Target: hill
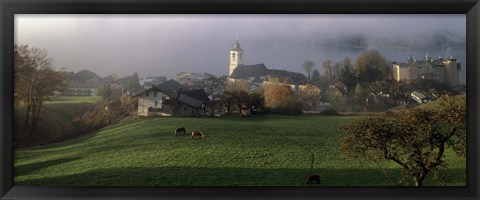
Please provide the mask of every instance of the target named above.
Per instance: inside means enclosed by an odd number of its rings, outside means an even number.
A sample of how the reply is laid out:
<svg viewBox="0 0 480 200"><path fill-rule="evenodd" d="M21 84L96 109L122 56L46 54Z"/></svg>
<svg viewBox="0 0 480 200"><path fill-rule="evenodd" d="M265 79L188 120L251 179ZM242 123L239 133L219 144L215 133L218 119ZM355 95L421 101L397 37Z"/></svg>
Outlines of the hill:
<svg viewBox="0 0 480 200"><path fill-rule="evenodd" d="M90 108L94 104L102 98L100 97L57 97L49 101L45 101L45 107L42 111L41 118L33 139L29 138L29 131L24 127L22 123L25 117L25 110L23 106L19 106L15 111L15 137L16 135L15 141L18 147L35 145L61 141L77 136L77 135L72 126L72 121L76 116L80 116Z"/></svg>
<svg viewBox="0 0 480 200"><path fill-rule="evenodd" d="M103 79L102 78L93 72L92 72L88 70L82 70L76 73L72 72L68 72L67 75L67 80L72 81L78 81L82 82L90 80L95 80L99 81Z"/></svg>
<svg viewBox="0 0 480 200"><path fill-rule="evenodd" d="M97 133L61 143L17 150L15 154L15 185L86 186L264 186L302 186L307 175L318 173L321 178L321 186L402 186L399 180L402 172L400 167L392 163L387 163L383 171L375 164L360 166L356 160L344 160L338 151L339 135L336 127L357 117L329 116L292 116L256 115L249 118L243 118L236 116L229 116L222 118L188 118L184 117L140 118L105 128ZM465 161L448 152L446 157L449 168L441 172L442 179L436 180L428 176L425 185L465 185ZM206 134L206 140L192 140L190 136L173 136L173 130L178 127L185 127L187 131L200 130Z"/></svg>

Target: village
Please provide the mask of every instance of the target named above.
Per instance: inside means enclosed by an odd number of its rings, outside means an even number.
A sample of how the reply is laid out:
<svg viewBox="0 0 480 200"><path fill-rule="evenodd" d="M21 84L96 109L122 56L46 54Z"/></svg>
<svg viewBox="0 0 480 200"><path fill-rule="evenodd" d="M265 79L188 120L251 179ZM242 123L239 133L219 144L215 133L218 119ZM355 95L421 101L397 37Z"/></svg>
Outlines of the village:
<svg viewBox="0 0 480 200"><path fill-rule="evenodd" d="M274 112L274 108L268 109L278 96L265 96L264 88L272 85L286 88L294 94L295 98L301 99L301 105L295 113L368 112L381 112L400 107L414 107L434 100L442 95L465 94L465 85L459 83L459 71L462 65L453 57L435 59L426 55L423 60L414 59L410 52L407 62L394 62L388 63L390 73L379 79L371 80L367 82L355 81L353 65L348 58L339 63L323 62L323 76L319 75L319 69L313 70L313 63L305 62L302 68L307 72L307 76L302 73L268 68L264 63L252 64L244 64L244 52L237 37L229 53L229 74L221 77L205 72L179 72L174 79L168 79L164 76L151 76L143 78L139 78L137 73L121 78L110 76L102 78L93 72L85 70L76 73L70 72L67 76L67 87L56 95L65 96L102 96L107 97L112 101L120 96L129 96L135 99L130 111L137 116L211 116L219 117L237 111L243 116L248 116L253 113L266 112ZM248 99L240 97L238 92L244 92ZM293 112L285 112L284 108L279 114ZM269 100L264 98L275 98Z"/></svg>
<svg viewBox="0 0 480 200"><path fill-rule="evenodd" d="M377 185L400 186L446 185L465 186L466 110L466 89L458 77L462 66L454 56L433 58L427 54L422 61L409 51L404 61L388 61L379 50L361 49L355 58L345 57L339 60L322 59L321 64L308 60L289 70L262 63L247 63L246 51L236 37L231 48L226 50L224 59L229 61L227 75L217 76L212 73L180 70L172 80L160 72L141 78L138 73L123 77L113 74L103 78L91 71L66 72L40 68L32 72L27 58L43 54L31 54L39 51L26 45L15 46L18 60L15 93L15 148L18 155L16 185L94 185L102 181L101 185L116 186L183 186L210 185L214 186L331 185L354 186ZM31 165L31 154L44 154L32 162L59 162L38 173L38 165ZM455 178L437 179L433 170L444 164L449 166L441 174ZM390 175L379 173L381 169L388 169ZM369 166L365 168L362 161L367 161ZM30 78L32 73L40 80Z"/></svg>

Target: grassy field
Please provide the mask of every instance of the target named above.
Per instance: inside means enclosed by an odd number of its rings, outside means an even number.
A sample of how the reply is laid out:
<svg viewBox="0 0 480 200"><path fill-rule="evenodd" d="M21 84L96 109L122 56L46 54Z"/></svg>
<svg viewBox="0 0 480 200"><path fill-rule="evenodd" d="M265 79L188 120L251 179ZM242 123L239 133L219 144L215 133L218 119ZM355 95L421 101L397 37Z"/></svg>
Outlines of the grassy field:
<svg viewBox="0 0 480 200"><path fill-rule="evenodd" d="M76 135L72 129L72 121L76 116L80 116L88 110L88 109L103 97L56 97L49 101L45 101L45 106L41 113L41 118L36 131L33 140L29 138L29 130L24 125L25 113L25 109L21 104L15 111L15 121L17 128L16 130L17 142L20 146L25 145L33 145L47 143L67 139Z"/></svg>
<svg viewBox="0 0 480 200"><path fill-rule="evenodd" d="M281 116L265 115L246 118L231 116L220 118L142 118L105 128L97 133L65 142L30 148L20 149L15 152L15 185L87 186L265 186L301 186L308 175L318 173L321 177L321 186L404 186L399 182L402 171L397 165L390 163L382 170L375 164L360 166L357 161L343 160L338 150L338 138L337 125L351 121L357 117L325 116ZM466 185L465 160L455 156L452 152L447 152L448 169L442 171L443 176L434 180L429 176L424 185ZM192 140L190 136L173 136L174 128L183 126L190 132L195 129L203 131L206 135L206 140Z"/></svg>

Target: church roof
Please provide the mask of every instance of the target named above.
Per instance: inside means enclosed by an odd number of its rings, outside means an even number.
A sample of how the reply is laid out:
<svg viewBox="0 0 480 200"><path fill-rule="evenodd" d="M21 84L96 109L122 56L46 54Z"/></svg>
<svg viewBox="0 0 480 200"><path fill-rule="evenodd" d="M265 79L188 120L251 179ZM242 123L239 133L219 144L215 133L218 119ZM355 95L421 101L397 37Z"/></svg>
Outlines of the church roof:
<svg viewBox="0 0 480 200"><path fill-rule="evenodd" d="M180 94L180 95L177 100L179 100L178 101L191 106L196 108L200 108L202 104L203 104L208 101L206 101L200 100L184 94Z"/></svg>
<svg viewBox="0 0 480 200"><path fill-rule="evenodd" d="M265 76L269 75L268 70L264 64L262 63L259 64L251 65L240 65L234 69L234 70L231 75L231 78L238 79L246 79L252 77L256 77Z"/></svg>
<svg viewBox="0 0 480 200"><path fill-rule="evenodd" d="M238 40L238 38L234 44L233 49L232 47L231 51L243 51L243 50L240 46L240 44Z"/></svg>
<svg viewBox="0 0 480 200"><path fill-rule="evenodd" d="M158 85L155 87L157 88L161 91L165 92L167 95L171 96L175 91L177 92L184 89L184 87L178 82L172 79L169 80Z"/></svg>
<svg viewBox="0 0 480 200"><path fill-rule="evenodd" d="M186 90L186 88L176 81L172 79L170 79L170 80L149 89L143 91L135 96L138 96L143 93L147 91L160 91L168 95L172 98L176 98L178 101L193 107L199 108L204 103L209 101L208 97L203 89L195 90ZM169 104L171 100L167 100L166 104Z"/></svg>
<svg viewBox="0 0 480 200"><path fill-rule="evenodd" d="M193 90L187 90L182 92L182 94L184 94L190 97L194 98L198 100L207 101L209 101L209 99L207 95L206 94L204 89L197 89Z"/></svg>
<svg viewBox="0 0 480 200"><path fill-rule="evenodd" d="M273 78L278 78L284 80L286 79L289 83L294 84L304 84L307 82L307 78L304 74L300 73L292 72L284 70L268 69L266 67L263 63L252 65L241 65L237 66L230 77L234 79L247 79L252 78L256 79L259 77L269 76Z"/></svg>
<svg viewBox="0 0 480 200"><path fill-rule="evenodd" d="M304 84L307 82L307 78L304 74L295 72L292 72L284 70L280 70L270 69L269 71L269 75L272 77L279 78L283 80L285 80L286 79L288 83L295 84Z"/></svg>

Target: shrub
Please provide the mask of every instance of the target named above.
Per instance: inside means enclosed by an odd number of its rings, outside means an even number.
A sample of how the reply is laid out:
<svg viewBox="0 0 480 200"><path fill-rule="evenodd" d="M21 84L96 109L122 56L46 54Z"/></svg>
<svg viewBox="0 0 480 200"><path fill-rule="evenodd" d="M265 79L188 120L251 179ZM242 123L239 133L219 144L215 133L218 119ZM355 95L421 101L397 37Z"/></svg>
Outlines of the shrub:
<svg viewBox="0 0 480 200"><path fill-rule="evenodd" d="M338 113L335 109L329 108L327 108L322 111L321 112L322 115L327 115L331 116L334 115L338 115Z"/></svg>

